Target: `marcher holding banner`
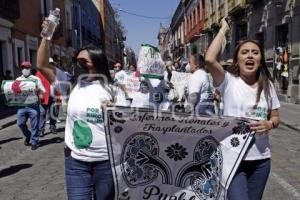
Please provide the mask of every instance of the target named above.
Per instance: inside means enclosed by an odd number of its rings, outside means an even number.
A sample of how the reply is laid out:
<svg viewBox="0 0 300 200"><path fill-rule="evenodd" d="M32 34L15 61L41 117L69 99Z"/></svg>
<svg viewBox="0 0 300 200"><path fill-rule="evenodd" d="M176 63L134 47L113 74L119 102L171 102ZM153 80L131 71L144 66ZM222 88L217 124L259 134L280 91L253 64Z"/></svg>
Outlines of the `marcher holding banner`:
<svg viewBox="0 0 300 200"><path fill-rule="evenodd" d="M191 67L192 74L188 82L188 103L191 104L196 114L209 115L211 115L215 113L214 109L213 94L214 90L211 75L205 71L205 67L204 58L201 54L193 54L195 55L191 55L189 59L189 63Z"/></svg>
<svg viewBox="0 0 300 200"><path fill-rule="evenodd" d="M14 83L12 87L14 88L13 90L18 94L17 90L19 90L22 84L21 82L24 81L33 81L36 83L34 95L38 97L36 102L32 102L32 104L26 105L20 105L18 109L17 116L17 123L25 137L24 145L28 146L31 145L31 150L36 150L38 146L39 136L39 130L40 108L40 103L39 98L42 98L43 95L46 91L39 78L33 75L31 75L31 70L32 64L28 61L24 61L21 65L22 72L22 76L18 77ZM26 123L27 123L28 118L30 118L31 124L31 132L29 131ZM22 94L22 91L19 92Z"/></svg>
<svg viewBox="0 0 300 200"><path fill-rule="evenodd" d="M114 195L114 188L111 167L108 156L106 139L105 138L104 124L102 112L102 106L113 99L109 85L112 81L109 71L106 55L102 49L91 47L86 47L78 50L74 58L75 63L74 72L74 77L75 83L69 98L65 132L65 168L68 199L88 199L103 200L112 199ZM43 38L38 51L37 61L39 69L51 83L58 84L59 71L49 65L50 47L50 41ZM46 26L49 24L45 21L42 26Z"/></svg>
<svg viewBox="0 0 300 200"><path fill-rule="evenodd" d="M278 126L279 122L279 114L278 109L280 106L274 87L270 79L270 74L267 68L265 61L264 51L261 45L257 41L251 40L242 41L236 48L233 59L233 65L225 71L217 60L217 57L226 38L225 36L229 30L229 25L224 17L221 22L221 28L208 49L205 58L208 68L212 75L215 84L219 89L222 95L224 102L224 116L245 117L254 120L248 125L256 132L254 144L249 148L248 152L235 175L228 190L228 196L229 200L248 200L246 199L258 200L262 198L263 192L269 175L271 162L270 161L270 147L268 135L269 130Z"/></svg>

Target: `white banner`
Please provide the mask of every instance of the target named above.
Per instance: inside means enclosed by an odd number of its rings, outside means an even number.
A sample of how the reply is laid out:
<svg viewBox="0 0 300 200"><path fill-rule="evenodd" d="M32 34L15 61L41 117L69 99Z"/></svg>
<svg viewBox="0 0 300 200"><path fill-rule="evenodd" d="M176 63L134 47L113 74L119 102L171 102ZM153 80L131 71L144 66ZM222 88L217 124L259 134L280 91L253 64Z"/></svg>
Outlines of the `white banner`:
<svg viewBox="0 0 300 200"><path fill-rule="evenodd" d="M142 45L139 53L138 62L138 69L140 69L141 75L145 77L152 78L157 78L162 79L164 75L164 73L165 67L159 51L157 48L150 45L144 44L146 45Z"/></svg>
<svg viewBox="0 0 300 200"><path fill-rule="evenodd" d="M5 95L6 105L11 106L23 106L30 105L38 103L39 99L37 95L36 88L36 82L32 80L4 80L2 83L1 90Z"/></svg>
<svg viewBox="0 0 300 200"><path fill-rule="evenodd" d="M222 118L192 117L187 114L177 114L176 116L169 112L163 112L157 115L151 110L144 109L134 110L127 108L109 108L105 116L107 121L106 131L109 151L115 185L115 200L121 200L130 199L134 200L143 199L156 200L160 199L173 200L209 200L226 199L226 190L248 147L253 136L250 132L249 126L243 120L232 118Z"/></svg>

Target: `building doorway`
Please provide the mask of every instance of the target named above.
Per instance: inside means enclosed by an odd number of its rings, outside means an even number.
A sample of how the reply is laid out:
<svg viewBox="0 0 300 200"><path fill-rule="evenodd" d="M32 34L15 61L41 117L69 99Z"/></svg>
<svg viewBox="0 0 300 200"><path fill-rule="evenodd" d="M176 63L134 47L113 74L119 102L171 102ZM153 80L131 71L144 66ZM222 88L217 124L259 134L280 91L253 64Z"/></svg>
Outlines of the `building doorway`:
<svg viewBox="0 0 300 200"><path fill-rule="evenodd" d="M284 24L283 24L276 27L276 46L279 47L279 46L282 47L287 47L288 45L288 29L289 31L288 27L288 23Z"/></svg>
<svg viewBox="0 0 300 200"><path fill-rule="evenodd" d="M35 74L37 68L36 63L37 55L37 51L32 49L29 49L29 55L30 61L32 65L32 73Z"/></svg>

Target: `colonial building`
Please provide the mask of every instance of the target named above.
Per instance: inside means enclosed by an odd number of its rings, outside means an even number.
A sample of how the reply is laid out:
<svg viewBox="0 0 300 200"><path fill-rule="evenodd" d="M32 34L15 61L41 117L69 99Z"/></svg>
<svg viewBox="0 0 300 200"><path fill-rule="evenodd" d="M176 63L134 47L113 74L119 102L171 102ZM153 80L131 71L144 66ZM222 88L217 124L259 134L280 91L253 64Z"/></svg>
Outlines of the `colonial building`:
<svg viewBox="0 0 300 200"><path fill-rule="evenodd" d="M171 25L170 23L171 39L170 41L171 45L170 54L172 59L174 60L178 60L182 57L184 56L184 31L185 33L184 26L184 7L182 2L180 1L179 5L178 5L174 14L172 18Z"/></svg>
<svg viewBox="0 0 300 200"><path fill-rule="evenodd" d="M189 54L199 53L204 54L205 50L205 49L202 44L204 40L203 39L202 35L200 34L204 28L205 5L204 0L184 0L183 3L185 8L184 21L185 26L184 31L184 39L186 46L185 51L186 49L186 56L191 55Z"/></svg>
<svg viewBox="0 0 300 200"><path fill-rule="evenodd" d="M124 64L123 62L124 42L126 38L124 34L124 29L121 24L121 23L118 18L118 13L112 7L109 1L107 0L100 0L100 13L102 24L101 30L104 35L102 39L103 42L105 47L105 51L108 58L109 64L111 66L112 66L117 62Z"/></svg>
<svg viewBox="0 0 300 200"><path fill-rule="evenodd" d="M2 0L0 4L0 80L1 82L4 78L5 74L10 72L10 75L13 76L15 69L14 65L13 50L13 46L12 29L14 25L16 20L20 17L20 1L18 0ZM22 56L25 57L23 52Z"/></svg>
<svg viewBox="0 0 300 200"><path fill-rule="evenodd" d="M230 37L227 37L227 42L225 50L220 58L226 60L232 57L236 44L241 40L248 38L258 40L264 46L266 57L266 61L270 71L272 73L274 69L275 57L275 50L279 47L288 50L288 77L283 80L281 76L275 81L275 85L279 93L279 97L284 101L289 102L299 103L300 95L299 79L300 57L300 37L299 33L300 25L300 1L296 0L204 0L182 0L179 4L173 16L171 25L170 26L173 38L172 45L172 50L171 54L178 56L178 49L177 45L180 44L177 38L184 39L183 45L185 50L185 56L195 53L204 53L219 29L219 21L225 16L230 16L232 21ZM184 37L179 37L175 34L181 21L180 14L178 14L183 11L184 19ZM287 82L287 87L282 87L283 81Z"/></svg>

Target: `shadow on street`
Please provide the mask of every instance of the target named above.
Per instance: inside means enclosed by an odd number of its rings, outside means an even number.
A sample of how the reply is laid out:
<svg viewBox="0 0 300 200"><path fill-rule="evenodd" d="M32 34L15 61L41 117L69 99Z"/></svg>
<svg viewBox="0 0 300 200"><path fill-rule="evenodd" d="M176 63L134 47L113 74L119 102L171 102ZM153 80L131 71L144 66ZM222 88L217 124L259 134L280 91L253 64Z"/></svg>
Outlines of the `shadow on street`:
<svg viewBox="0 0 300 200"><path fill-rule="evenodd" d="M0 171L0 178L7 177L5 176L9 176L18 172L24 169L29 168L33 166L32 164L18 164L20 165L11 166L8 168L4 169Z"/></svg>
<svg viewBox="0 0 300 200"><path fill-rule="evenodd" d="M39 141L39 147L45 146L50 144L59 143L63 142L64 140L64 138L60 137L54 137L54 138L42 140Z"/></svg>
<svg viewBox="0 0 300 200"><path fill-rule="evenodd" d="M13 141L22 139L22 137L13 137L15 138L10 138L5 140L1 140L0 143L0 145L6 143Z"/></svg>

